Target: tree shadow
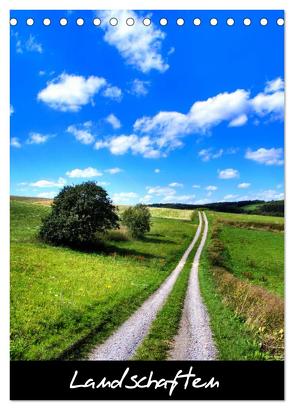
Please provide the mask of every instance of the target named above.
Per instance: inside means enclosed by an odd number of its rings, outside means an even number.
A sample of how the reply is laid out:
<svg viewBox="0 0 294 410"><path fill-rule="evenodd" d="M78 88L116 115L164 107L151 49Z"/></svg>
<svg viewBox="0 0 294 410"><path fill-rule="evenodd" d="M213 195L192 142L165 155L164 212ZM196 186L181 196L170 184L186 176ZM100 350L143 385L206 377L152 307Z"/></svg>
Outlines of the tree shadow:
<svg viewBox="0 0 294 410"><path fill-rule="evenodd" d="M153 254L137 251L133 249L122 248L109 243L101 242L97 240L97 241L90 242L81 244L75 244L67 247L78 252L90 254L96 254L110 256L116 256L114 255L125 256L135 257L141 259L159 258L160 257Z"/></svg>

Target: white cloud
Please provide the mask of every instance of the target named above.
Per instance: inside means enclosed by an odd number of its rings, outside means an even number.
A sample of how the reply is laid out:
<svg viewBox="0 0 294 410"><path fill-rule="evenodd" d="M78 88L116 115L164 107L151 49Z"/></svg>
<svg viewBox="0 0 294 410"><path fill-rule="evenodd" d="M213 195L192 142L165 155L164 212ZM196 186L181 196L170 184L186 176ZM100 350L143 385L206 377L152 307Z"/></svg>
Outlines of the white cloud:
<svg viewBox="0 0 294 410"><path fill-rule="evenodd" d="M99 171L95 168L91 167L86 167L88 168L82 169L77 168L66 172L66 175L71 178L89 178L103 175L103 173Z"/></svg>
<svg viewBox="0 0 294 410"><path fill-rule="evenodd" d="M201 188L201 186L196 184L195 184L191 186L193 187L191 188L197 188L195 189Z"/></svg>
<svg viewBox="0 0 294 410"><path fill-rule="evenodd" d="M60 177L57 181L47 180L39 180L35 182L29 184L30 186L40 188L47 188L56 187L60 188L64 186L66 182L66 181L64 178Z"/></svg>
<svg viewBox="0 0 294 410"><path fill-rule="evenodd" d="M251 185L251 183L243 182L244 183L240 183L236 186L241 189L246 189L250 187Z"/></svg>
<svg viewBox="0 0 294 410"><path fill-rule="evenodd" d="M119 119L112 113L110 114L106 117L106 121L114 128L112 129L117 129L121 128L121 123Z"/></svg>
<svg viewBox="0 0 294 410"><path fill-rule="evenodd" d="M147 191L148 194L158 196L174 196L176 193L175 189L169 187L165 187L156 186L152 187L146 187Z"/></svg>
<svg viewBox="0 0 294 410"><path fill-rule="evenodd" d="M169 184L169 186L174 188L179 187L179 188L183 187L183 184L181 183L175 182L173 182Z"/></svg>
<svg viewBox="0 0 294 410"><path fill-rule="evenodd" d="M148 94L148 87L150 86L150 82L137 79L134 79L131 85L130 93L137 96L144 96Z"/></svg>
<svg viewBox="0 0 294 410"><path fill-rule="evenodd" d="M133 154L139 154L147 158L157 158L160 156L160 152L153 147L152 142L148 136L139 137L134 134L129 135L121 135L112 137L107 140L101 141L97 141L95 144L95 149L108 148L112 154L117 155L122 155L130 151Z"/></svg>
<svg viewBox="0 0 294 410"><path fill-rule="evenodd" d="M270 94L263 92L252 98L249 91L242 89L238 89L233 92L225 92L221 93L202 101L196 101L186 114L175 111L162 111L151 117L142 117L136 120L134 124L134 129L137 134L146 135L153 141L154 149L159 149L161 152L166 153L183 145L182 138L188 135L209 133L213 127L225 122L231 127L241 126L245 124L249 117L263 117L267 115L271 119L282 119L284 108L284 91L276 91ZM204 150L202 156L207 160L211 158L210 153ZM219 155L223 154L220 150Z"/></svg>
<svg viewBox="0 0 294 410"><path fill-rule="evenodd" d="M260 192L255 196L257 200L258 199L267 201L276 200L280 200L284 199L284 193L280 193L273 189L269 189Z"/></svg>
<svg viewBox="0 0 294 410"><path fill-rule="evenodd" d="M15 137L12 137L11 140L11 146L17 148L21 148L22 145L21 144L19 139Z"/></svg>
<svg viewBox="0 0 294 410"><path fill-rule="evenodd" d="M99 17L102 17L102 27L105 31L104 40L109 44L116 48L126 63L145 73L147 73L153 69L162 72L166 71L169 67L160 53L163 39L165 38L165 34L160 30L155 27L154 23L148 27L138 23L142 18L136 13L132 11L120 10L115 10L115 13L112 11L99 12ZM109 21L113 15L113 13L119 22L116 26L110 26ZM124 23L129 16L134 19L136 23L132 27Z"/></svg>
<svg viewBox="0 0 294 410"><path fill-rule="evenodd" d="M114 100L120 101L122 97L122 91L119 87L115 86L109 86L102 92L103 96L111 99Z"/></svg>
<svg viewBox="0 0 294 410"><path fill-rule="evenodd" d="M270 149L260 148L255 151L253 151L249 149L246 151L245 158L248 159L252 160L261 164L270 165L281 165L284 163L283 158L283 149L281 148L272 148Z"/></svg>
<svg viewBox="0 0 294 410"><path fill-rule="evenodd" d="M213 185L210 185L205 188L207 191L215 191L219 188L218 187Z"/></svg>
<svg viewBox="0 0 294 410"><path fill-rule="evenodd" d="M241 114L241 115L237 117L230 121L230 122L228 126L231 127L236 127L243 126L248 120L248 118L246 114Z"/></svg>
<svg viewBox="0 0 294 410"><path fill-rule="evenodd" d="M10 116L14 114L14 108L12 104L10 104Z"/></svg>
<svg viewBox="0 0 294 410"><path fill-rule="evenodd" d="M95 138L94 136L89 129L90 127L90 122L87 122L83 124L78 126L74 125L70 125L67 129L67 132L70 133L75 136L76 140L82 143L87 145L91 144L95 142Z"/></svg>
<svg viewBox="0 0 294 410"><path fill-rule="evenodd" d="M15 32L17 33L14 33L14 37L16 38L16 52L20 54L22 54L26 51L28 52L32 52L43 53L43 48L42 44L37 41L35 37L31 34L30 35L28 39L24 41L20 38L19 33Z"/></svg>
<svg viewBox="0 0 294 410"><path fill-rule="evenodd" d="M53 191L49 191L47 192L43 192L36 195L36 197L40 198L44 198L53 199L57 194L57 192Z"/></svg>
<svg viewBox="0 0 294 410"><path fill-rule="evenodd" d="M218 177L221 179L227 179L238 178L239 176L239 172L236 170L232 168L226 168L228 169L220 170L218 172Z"/></svg>
<svg viewBox="0 0 294 410"><path fill-rule="evenodd" d="M86 78L82 76L74 75L64 73L51 81L48 82L46 87L38 93L37 98L51 107L56 110L77 112L85 105L93 101L93 96L101 89L107 85L106 81L103 77L90 76Z"/></svg>
<svg viewBox="0 0 294 410"><path fill-rule="evenodd" d="M161 202L171 202L182 203L186 203L191 201L195 199L195 195L168 195L164 197Z"/></svg>
<svg viewBox="0 0 294 410"><path fill-rule="evenodd" d="M160 173L160 169L159 168L155 168L157 169L154 169L154 173Z"/></svg>
<svg viewBox="0 0 294 410"><path fill-rule="evenodd" d="M46 142L51 136L50 135L46 135L38 133L32 132L26 142L28 144L42 144Z"/></svg>
<svg viewBox="0 0 294 410"><path fill-rule="evenodd" d="M112 195L113 202L116 204L119 204L128 203L133 200L137 198L138 198L138 194L133 192L123 192L119 193L116 193Z"/></svg>
<svg viewBox="0 0 294 410"><path fill-rule="evenodd" d="M106 172L113 175L116 174L123 172L124 171L120 168L116 167L108 169L105 170L105 172Z"/></svg>
<svg viewBox="0 0 294 410"><path fill-rule="evenodd" d="M153 198L152 195L148 195L148 194L144 196L140 199L141 204L142 203L149 203L152 199Z"/></svg>
<svg viewBox="0 0 294 410"><path fill-rule="evenodd" d="M272 119L283 119L284 111L284 91L277 91L271 94L260 93L255 97L251 100L251 102L254 110L259 116L263 117L267 115L272 114Z"/></svg>
<svg viewBox="0 0 294 410"><path fill-rule="evenodd" d="M206 162L212 159L216 159L221 157L223 155L224 151L223 149L220 149L214 152L212 148L207 148L209 149L203 149L198 152L198 156L202 159L202 161Z"/></svg>
<svg viewBox="0 0 294 410"><path fill-rule="evenodd" d="M275 79L270 81L267 81L265 89L265 93L270 93L282 90L284 90L284 81L279 77Z"/></svg>

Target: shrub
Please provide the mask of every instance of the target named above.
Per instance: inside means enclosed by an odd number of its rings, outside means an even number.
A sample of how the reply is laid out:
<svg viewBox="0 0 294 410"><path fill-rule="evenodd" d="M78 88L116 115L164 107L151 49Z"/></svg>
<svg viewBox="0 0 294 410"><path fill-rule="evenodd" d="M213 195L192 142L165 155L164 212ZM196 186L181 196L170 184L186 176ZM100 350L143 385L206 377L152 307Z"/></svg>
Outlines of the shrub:
<svg viewBox="0 0 294 410"><path fill-rule="evenodd" d="M88 243L93 241L96 232L104 232L109 229L118 227L118 218L113 205L106 191L94 182L87 182L73 186L65 186L61 191L54 199L51 212L42 222L40 233L40 237L43 241L57 245L76 245Z"/></svg>
<svg viewBox="0 0 294 410"><path fill-rule="evenodd" d="M147 206L140 204L135 205L137 206L127 208L122 215L122 222L128 229L133 238L142 238L146 232L149 232L151 223L150 224L151 215L149 210Z"/></svg>

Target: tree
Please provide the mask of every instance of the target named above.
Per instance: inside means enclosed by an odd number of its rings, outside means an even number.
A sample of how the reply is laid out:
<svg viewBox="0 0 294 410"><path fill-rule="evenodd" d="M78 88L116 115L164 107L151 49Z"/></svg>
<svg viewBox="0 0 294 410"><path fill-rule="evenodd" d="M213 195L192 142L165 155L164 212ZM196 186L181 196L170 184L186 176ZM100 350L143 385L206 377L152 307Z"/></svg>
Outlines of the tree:
<svg viewBox="0 0 294 410"><path fill-rule="evenodd" d="M57 245L76 245L88 243L93 241L96 232L104 232L109 229L118 227L118 217L115 211L115 207L112 203L105 190L94 182L87 182L73 186L65 186L54 199L51 212L42 222L40 233L40 238L45 242Z"/></svg>
<svg viewBox="0 0 294 410"><path fill-rule="evenodd" d="M123 213L122 218L122 222L128 229L131 234L134 238L142 238L146 232L150 231L151 222L150 224L151 215L148 207L142 204L138 204L133 207L127 208Z"/></svg>

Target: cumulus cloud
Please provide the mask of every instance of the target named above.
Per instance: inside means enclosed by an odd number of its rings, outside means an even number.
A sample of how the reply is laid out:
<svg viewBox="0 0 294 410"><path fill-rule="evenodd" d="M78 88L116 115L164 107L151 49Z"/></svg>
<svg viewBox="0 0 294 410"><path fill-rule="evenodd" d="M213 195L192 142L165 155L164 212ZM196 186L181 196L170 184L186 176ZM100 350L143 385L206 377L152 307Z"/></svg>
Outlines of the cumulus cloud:
<svg viewBox="0 0 294 410"><path fill-rule="evenodd" d="M106 122L107 122L111 125L113 129L117 129L121 128L121 123L119 119L112 113L110 114L106 117Z"/></svg>
<svg viewBox="0 0 294 410"><path fill-rule="evenodd" d="M154 169L155 174L156 173L160 173L160 169L159 168L155 168L157 169Z"/></svg>
<svg viewBox="0 0 294 410"><path fill-rule="evenodd" d="M26 142L28 144L42 144L46 142L51 136L52 135L46 135L38 133L32 132Z"/></svg>
<svg viewBox="0 0 294 410"><path fill-rule="evenodd" d="M227 194L229 195L225 195L223 199L223 200L227 201L228 200L232 200L237 198L238 196L239 195L231 194Z"/></svg>
<svg viewBox="0 0 294 410"><path fill-rule="evenodd" d="M228 126L231 127L236 127L243 126L248 120L248 118L246 114L241 114L241 115L237 117L230 121Z"/></svg>
<svg viewBox="0 0 294 410"><path fill-rule="evenodd" d="M37 41L36 37L31 34L30 35L27 40L22 40L18 32L14 33L14 35L16 39L16 52L20 54L22 54L25 52L32 52L43 53L43 47L41 43Z"/></svg>
<svg viewBox="0 0 294 410"><path fill-rule="evenodd" d="M283 149L281 148L272 148L270 149L260 148L253 152L250 148L246 151L245 158L248 159L252 160L261 164L270 165L283 165L284 161L283 160Z"/></svg>
<svg viewBox="0 0 294 410"><path fill-rule="evenodd" d="M107 97L113 100L115 100L120 101L122 97L122 91L119 87L115 86L108 86L108 87L104 89L103 93L102 93L104 97Z"/></svg>
<svg viewBox="0 0 294 410"><path fill-rule="evenodd" d="M219 188L218 187L213 185L210 185L205 188L207 191L215 191Z"/></svg>
<svg viewBox="0 0 294 410"><path fill-rule="evenodd" d="M12 104L10 104L10 116L14 114L14 108Z"/></svg>
<svg viewBox="0 0 294 410"><path fill-rule="evenodd" d="M192 185L192 188L197 188L195 189L201 188L201 186L197 184Z"/></svg>
<svg viewBox="0 0 294 410"><path fill-rule="evenodd" d="M181 203L186 203L191 201L195 199L195 195L168 195L164 197L161 202L168 203L168 202Z"/></svg>
<svg viewBox="0 0 294 410"><path fill-rule="evenodd" d="M252 98L249 91L242 89L238 89L235 91L221 93L202 101L196 101L187 113L183 113L175 111L162 111L151 117L144 117L138 118L134 124L134 129L137 134L147 135L152 138L155 146L162 151L167 152L183 145L182 138L191 134L205 134L210 132L212 128L224 122L231 127L243 126L248 121L249 117L261 118L267 116L271 119L282 119L284 108L284 92L280 90L269 93L263 92ZM210 160L213 154L209 151L203 150L200 155L205 160ZM218 155L222 155L221 150Z"/></svg>
<svg viewBox="0 0 294 410"><path fill-rule="evenodd" d="M241 189L246 189L250 187L251 185L251 183L243 182L244 183L240 183L236 186Z"/></svg>
<svg viewBox="0 0 294 410"><path fill-rule="evenodd" d="M147 136L140 137L134 134L129 135L122 135L111 137L105 140L101 140L96 142L94 147L97 149L108 148L112 154L117 155L122 155L128 152L130 152L135 155L139 154L146 158L158 158L160 155L160 151L154 148L153 144L150 138Z"/></svg>
<svg viewBox="0 0 294 410"><path fill-rule="evenodd" d="M12 147L19 148L23 147L22 146L22 145L19 139L15 137L12 137L11 139L11 143L10 143Z"/></svg>
<svg viewBox="0 0 294 410"><path fill-rule="evenodd" d="M51 180L39 180L35 182L30 183L28 184L32 187L41 188L47 188L56 187L60 188L64 186L66 182L66 181L64 178L60 177L57 181Z"/></svg>
<svg viewBox="0 0 294 410"><path fill-rule="evenodd" d="M270 93L282 90L284 90L284 83L283 79L280 78L282 77L279 77L275 79L270 81L267 81L266 86L264 91L267 93Z"/></svg>
<svg viewBox="0 0 294 410"><path fill-rule="evenodd" d="M236 169L230 168L226 168L228 169L220 170L218 172L218 177L221 179L230 179L237 178L239 177L239 173Z"/></svg>
<svg viewBox="0 0 294 410"><path fill-rule="evenodd" d="M67 132L73 135L76 139L78 141L86 145L93 144L95 141L95 137L92 133L90 127L91 129L91 122L86 122L86 123L79 125L71 125L67 128Z"/></svg>
<svg viewBox="0 0 294 410"><path fill-rule="evenodd" d="M116 167L112 168L110 168L105 170L105 172L106 172L113 175L116 174L123 172L124 171L120 168Z"/></svg>
<svg viewBox="0 0 294 410"><path fill-rule="evenodd" d="M224 151L225 150L221 149L215 151L214 152L212 148L207 148L209 149L203 149L198 152L198 156L200 157L202 161L206 162L212 160L210 159L215 159L219 158L223 155Z"/></svg>
<svg viewBox="0 0 294 410"><path fill-rule="evenodd" d="M86 167L88 168L82 169L77 168L66 172L66 175L71 178L89 178L103 175L103 173L99 171L95 168L91 167Z"/></svg>
<svg viewBox="0 0 294 410"><path fill-rule="evenodd" d="M121 193L116 193L112 195L112 199L115 204L118 204L129 203L135 199L139 198L138 197L138 194L134 192L119 192Z"/></svg>
<svg viewBox="0 0 294 410"><path fill-rule="evenodd" d="M148 94L148 87L150 86L150 82L137 79L134 79L131 84L130 93L137 96L144 96Z"/></svg>
<svg viewBox="0 0 294 410"><path fill-rule="evenodd" d="M146 187L147 191L147 194L151 195L160 196L173 196L176 194L176 190L172 188L168 187L154 186L152 187Z"/></svg>
<svg viewBox="0 0 294 410"><path fill-rule="evenodd" d="M181 183L175 182L173 182L168 185L171 187L175 187L173 188L179 187L179 188L183 187L183 184Z"/></svg>
<svg viewBox="0 0 294 410"><path fill-rule="evenodd" d="M47 83L46 87L39 92L37 96L37 99L48 105L51 108L61 111L67 111L76 112L80 110L83 106L93 102L93 98L100 90L104 89L104 96L112 98L118 94L118 90L112 90L116 87L108 87L108 84L105 78L94 76L85 77L77 75L63 73Z"/></svg>
<svg viewBox="0 0 294 410"><path fill-rule="evenodd" d="M112 11L99 12L99 16L102 17L102 27L105 33L104 36L104 40L110 45L116 48L126 63L134 67L144 73L148 73L152 70L163 72L167 70L169 66L165 61L161 54L162 41L164 40L165 34L153 24L147 27L142 24L137 23L141 18L135 11L115 10L115 13ZM114 13L119 22L116 26L111 26L109 23L110 18L114 17ZM136 23L132 26L128 26L125 22L129 17L134 19Z"/></svg>

